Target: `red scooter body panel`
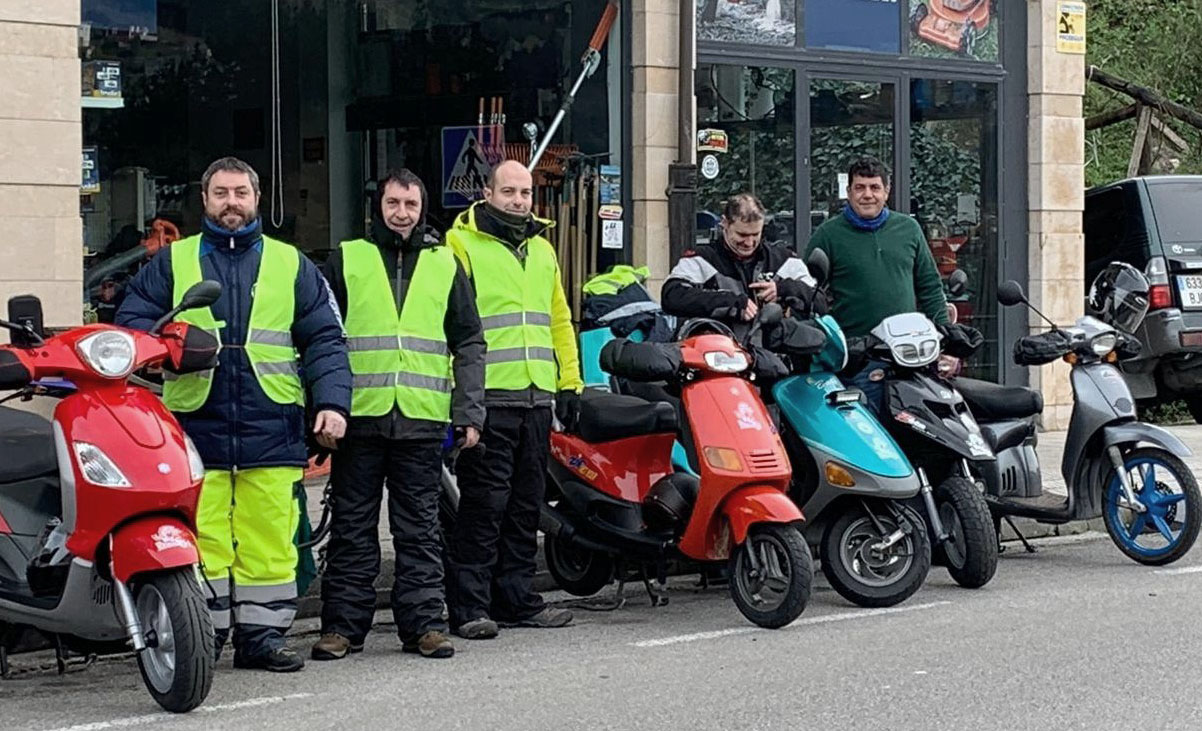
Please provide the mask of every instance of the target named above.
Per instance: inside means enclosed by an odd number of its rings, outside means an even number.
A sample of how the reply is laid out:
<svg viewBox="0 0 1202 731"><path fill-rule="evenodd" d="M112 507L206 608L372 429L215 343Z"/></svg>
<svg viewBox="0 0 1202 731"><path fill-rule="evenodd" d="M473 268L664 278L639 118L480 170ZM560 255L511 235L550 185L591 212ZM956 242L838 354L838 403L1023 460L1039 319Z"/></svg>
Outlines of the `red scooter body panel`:
<svg viewBox="0 0 1202 731"><path fill-rule="evenodd" d="M803 517L800 510L788 496L775 487L759 486L749 486L741 489L729 496L722 507L723 513L730 522L732 538L735 545L740 544L746 539L749 530L754 524L764 522L778 522L801 521Z"/></svg>
<svg viewBox="0 0 1202 731"><path fill-rule="evenodd" d="M193 529L174 516L146 516L120 526L112 535L111 552L112 569L114 577L127 584L131 578L141 573L189 566L199 564L199 554Z"/></svg>
<svg viewBox="0 0 1202 731"><path fill-rule="evenodd" d="M55 411L55 421L62 427L69 451L74 442L90 443L104 451L130 483L130 487L104 487L87 482L74 458L71 463L75 482L76 524L66 547L74 554L91 561L101 540L131 515L170 513L194 519L201 483L191 479L184 434L174 417L155 395L146 390L120 383L107 387L81 391L60 401ZM157 430L158 439L150 438Z"/></svg>
<svg viewBox="0 0 1202 731"><path fill-rule="evenodd" d="M684 410L688 417L699 461L701 488L688 525L679 543L680 551L687 556L703 560L722 560L729 556L730 542L721 538L727 518L725 504L732 495L749 486L779 492L782 498L780 514L761 511L758 519L786 523L800 519L800 513L785 496L791 476L791 467L782 442L767 410L754 387L741 377L701 370L698 378L682 390ZM704 363L704 353L717 350L729 353L737 352L731 339L716 335L703 335L686 341L682 346L686 364ZM710 449L726 449L737 455L739 469L715 467L706 451Z"/></svg>
<svg viewBox="0 0 1202 731"><path fill-rule="evenodd" d="M551 454L554 459L579 475L585 482L611 497L637 503L641 501L653 484L664 476L672 472L671 451L676 436L672 433L635 437L596 444L587 442L577 436L554 431L551 435Z"/></svg>

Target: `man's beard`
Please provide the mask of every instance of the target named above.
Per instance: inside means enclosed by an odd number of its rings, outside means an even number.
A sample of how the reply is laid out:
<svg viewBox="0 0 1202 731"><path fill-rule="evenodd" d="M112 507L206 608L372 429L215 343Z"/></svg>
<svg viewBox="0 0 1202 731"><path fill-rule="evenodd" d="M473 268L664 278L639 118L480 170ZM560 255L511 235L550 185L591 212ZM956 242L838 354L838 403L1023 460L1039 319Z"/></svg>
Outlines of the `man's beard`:
<svg viewBox="0 0 1202 731"><path fill-rule="evenodd" d="M257 219L257 211L253 208L245 212L240 209L231 206L227 206L221 210L217 216L208 216L211 221L220 228L232 232L236 232L248 226ZM232 214L238 217L236 222L231 225L226 223L226 217Z"/></svg>

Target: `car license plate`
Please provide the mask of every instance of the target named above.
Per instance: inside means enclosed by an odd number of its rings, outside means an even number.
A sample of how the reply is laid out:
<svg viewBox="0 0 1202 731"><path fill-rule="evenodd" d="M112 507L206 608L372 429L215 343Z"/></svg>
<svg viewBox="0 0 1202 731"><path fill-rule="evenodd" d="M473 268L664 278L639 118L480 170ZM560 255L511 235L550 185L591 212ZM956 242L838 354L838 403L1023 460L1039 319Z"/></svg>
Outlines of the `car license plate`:
<svg viewBox="0 0 1202 731"><path fill-rule="evenodd" d="M1196 275L1177 276L1178 288L1180 294L1182 305L1184 309L1202 309L1202 274Z"/></svg>

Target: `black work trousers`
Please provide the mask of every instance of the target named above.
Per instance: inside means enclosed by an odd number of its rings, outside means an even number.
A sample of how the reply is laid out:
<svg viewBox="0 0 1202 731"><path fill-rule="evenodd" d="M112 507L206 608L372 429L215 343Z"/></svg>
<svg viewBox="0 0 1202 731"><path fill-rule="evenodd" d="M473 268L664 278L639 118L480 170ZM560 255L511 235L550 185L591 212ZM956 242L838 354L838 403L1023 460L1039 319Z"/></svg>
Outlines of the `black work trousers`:
<svg viewBox="0 0 1202 731"><path fill-rule="evenodd" d="M485 449L464 450L459 457L457 475L460 493L458 516L449 547L448 603L453 627L484 616L500 621L528 619L546 607L542 597L532 588L536 570L537 532L544 495L551 423L550 406L529 408L489 407L481 441Z"/></svg>
<svg viewBox="0 0 1202 731"><path fill-rule="evenodd" d="M438 513L443 441L431 439L399 440L380 437L354 437L343 440L332 458L333 503L331 532L322 584L322 633L340 633L355 644L361 644L370 630L375 608L375 580L380 571L379 516L385 482L388 489L389 522L396 556L391 602L397 631L403 641L414 640L429 630L447 631L443 618L444 580Z"/></svg>

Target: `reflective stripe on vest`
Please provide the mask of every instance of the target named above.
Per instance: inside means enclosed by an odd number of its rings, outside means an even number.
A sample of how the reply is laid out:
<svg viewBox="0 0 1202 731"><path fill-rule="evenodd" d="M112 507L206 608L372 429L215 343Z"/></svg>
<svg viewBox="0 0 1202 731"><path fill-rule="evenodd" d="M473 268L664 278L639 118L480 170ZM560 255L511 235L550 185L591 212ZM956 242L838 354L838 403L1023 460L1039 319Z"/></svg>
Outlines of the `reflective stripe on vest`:
<svg viewBox="0 0 1202 731"><path fill-rule="evenodd" d="M477 303L487 344L486 365L486 389L523 390L531 386L552 393L556 390L557 368L551 330L552 299L558 274L553 246L542 237L530 238L527 243L524 263L504 244L493 237L463 229L454 229L447 235L459 237L469 258L477 295Z"/></svg>
<svg viewBox="0 0 1202 731"><path fill-rule="evenodd" d="M347 294L346 327L353 379L352 416L380 416L389 413L395 404L406 417L448 423L451 419L452 385L451 355L445 339L444 326L448 300L458 266L451 247L440 246L421 250L398 317L395 305L395 295L378 248L364 239L341 243Z"/></svg>
<svg viewBox="0 0 1202 731"><path fill-rule="evenodd" d="M255 284L247 339L243 345L259 385L270 399L276 403L304 405L304 394L290 330L295 317L295 285L300 263L299 254L294 247L263 236L261 260ZM206 403L212 386L213 370L164 379L163 402L170 410L183 413L195 411ZM178 304L187 290L203 279L200 260L201 236L193 236L175 242L170 249L173 278L173 303ZM216 321L210 307L183 312L177 319L208 330L221 341L221 330L226 323Z"/></svg>

